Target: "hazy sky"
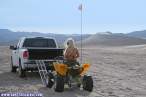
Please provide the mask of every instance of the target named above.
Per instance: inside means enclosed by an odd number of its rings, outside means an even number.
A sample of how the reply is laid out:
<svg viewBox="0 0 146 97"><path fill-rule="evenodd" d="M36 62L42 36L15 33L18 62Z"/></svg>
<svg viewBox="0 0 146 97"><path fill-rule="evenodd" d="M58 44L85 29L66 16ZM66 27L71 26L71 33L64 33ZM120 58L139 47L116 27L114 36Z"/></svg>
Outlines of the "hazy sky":
<svg viewBox="0 0 146 97"><path fill-rule="evenodd" d="M137 30L142 30L146 29L146 0L0 0L0 28L7 28L16 31L32 31L60 33L73 33L75 34L80 33L80 10L79 12L78 7L82 1L83 5L83 33L94 33L99 32L110 31L114 33L125 33Z"/></svg>

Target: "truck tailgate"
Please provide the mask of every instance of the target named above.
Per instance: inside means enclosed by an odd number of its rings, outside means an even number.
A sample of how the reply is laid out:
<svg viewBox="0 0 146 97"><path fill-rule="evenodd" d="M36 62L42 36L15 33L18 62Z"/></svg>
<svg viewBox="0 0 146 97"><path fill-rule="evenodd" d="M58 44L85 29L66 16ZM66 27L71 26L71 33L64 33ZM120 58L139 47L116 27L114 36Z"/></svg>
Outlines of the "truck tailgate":
<svg viewBox="0 0 146 97"><path fill-rule="evenodd" d="M29 55L29 59L32 60L41 60L54 59L59 56L63 56L63 49L55 49L57 48L53 49L48 48L50 49L36 49L28 48Z"/></svg>

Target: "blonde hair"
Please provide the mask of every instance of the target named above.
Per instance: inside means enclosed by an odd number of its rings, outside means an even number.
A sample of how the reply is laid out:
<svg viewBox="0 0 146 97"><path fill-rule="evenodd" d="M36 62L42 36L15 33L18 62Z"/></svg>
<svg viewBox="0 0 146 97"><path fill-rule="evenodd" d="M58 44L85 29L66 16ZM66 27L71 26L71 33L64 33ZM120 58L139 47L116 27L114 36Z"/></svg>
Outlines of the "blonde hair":
<svg viewBox="0 0 146 97"><path fill-rule="evenodd" d="M71 48L75 47L75 44L73 39L72 38L68 38L65 43L65 47L70 47Z"/></svg>

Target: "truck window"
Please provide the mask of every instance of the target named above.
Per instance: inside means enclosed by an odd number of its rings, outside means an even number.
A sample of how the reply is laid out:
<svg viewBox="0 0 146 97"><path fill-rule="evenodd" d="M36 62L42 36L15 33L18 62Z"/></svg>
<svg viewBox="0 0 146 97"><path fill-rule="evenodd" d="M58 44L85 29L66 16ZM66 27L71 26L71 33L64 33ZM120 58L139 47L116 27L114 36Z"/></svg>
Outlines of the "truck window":
<svg viewBox="0 0 146 97"><path fill-rule="evenodd" d="M24 47L43 47L56 48L56 44L54 40L52 39L44 39L40 38L42 39L36 38L28 38L26 39L25 40L23 46Z"/></svg>

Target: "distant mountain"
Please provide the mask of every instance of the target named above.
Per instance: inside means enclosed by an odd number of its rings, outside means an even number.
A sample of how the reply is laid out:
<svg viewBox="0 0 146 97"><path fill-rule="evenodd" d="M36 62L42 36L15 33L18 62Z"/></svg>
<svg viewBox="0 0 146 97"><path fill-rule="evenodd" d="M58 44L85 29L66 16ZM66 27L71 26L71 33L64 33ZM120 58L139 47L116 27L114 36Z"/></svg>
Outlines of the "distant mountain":
<svg viewBox="0 0 146 97"><path fill-rule="evenodd" d="M82 36L83 42L83 46L118 46L135 45L146 44L146 34L146 30L142 31L138 31L126 34L118 33L113 34L112 32L101 32L93 35L89 34L85 34ZM19 38L22 37L34 36L45 37L52 37L56 39L58 43L58 44L63 45L63 44L67 38L72 37L76 42L77 40L77 45L79 45L80 47L81 41L81 35L79 34L60 34L48 33L32 32L14 32L8 29L0 29L0 45L5 45L16 44ZM141 38L145 38L145 39L141 39Z"/></svg>
<svg viewBox="0 0 146 97"><path fill-rule="evenodd" d="M84 40L83 40L82 44L83 42L83 46L87 47L98 46L122 46L131 45L135 45L146 44L146 40L145 39L141 39L133 37L130 37L124 34L119 34L121 33L116 34L110 33L102 33L104 34L100 33L96 33L98 34L93 35L88 38ZM80 46L80 43L79 44Z"/></svg>
<svg viewBox="0 0 146 97"><path fill-rule="evenodd" d="M16 44L20 37L36 36L45 37L52 37L56 39L58 43L59 44L63 44L66 39L70 37L71 37L76 41L80 41L81 39L81 35L79 34L71 34L73 35L67 34L59 34L47 33L33 32L14 32L8 29L0 29L0 45L3 45ZM91 35L83 35L83 39L84 39L90 36Z"/></svg>
<svg viewBox="0 0 146 97"><path fill-rule="evenodd" d="M146 30L142 30L144 31L136 31L126 34L129 36L140 38L146 39Z"/></svg>

